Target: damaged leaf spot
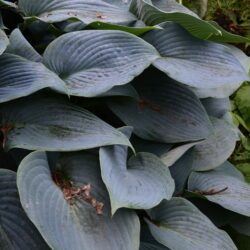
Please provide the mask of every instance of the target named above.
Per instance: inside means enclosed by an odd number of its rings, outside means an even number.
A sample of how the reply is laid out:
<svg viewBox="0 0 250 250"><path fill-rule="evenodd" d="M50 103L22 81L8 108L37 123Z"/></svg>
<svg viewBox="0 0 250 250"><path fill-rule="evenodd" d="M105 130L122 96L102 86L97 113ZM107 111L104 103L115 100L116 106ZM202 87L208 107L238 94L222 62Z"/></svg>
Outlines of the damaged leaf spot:
<svg viewBox="0 0 250 250"><path fill-rule="evenodd" d="M108 17L99 12L96 12L96 17L102 19L104 19Z"/></svg>
<svg viewBox="0 0 250 250"><path fill-rule="evenodd" d="M146 100L142 99L141 98L138 102L138 105L141 110L143 110L145 108L151 109L151 110L156 112L161 113L161 111L160 107Z"/></svg>
<svg viewBox="0 0 250 250"><path fill-rule="evenodd" d="M228 187L226 187L220 190L212 189L205 191L199 190L195 190L192 192L202 195L214 195L222 193L227 190L228 190Z"/></svg>
<svg viewBox="0 0 250 250"><path fill-rule="evenodd" d="M4 126L0 128L0 130L2 134L1 142L2 146L2 148L5 148L7 140L8 133L14 128L14 125L12 124L5 124Z"/></svg>
<svg viewBox="0 0 250 250"><path fill-rule="evenodd" d="M68 12L67 14L71 16L77 16L77 14L73 12Z"/></svg>
<svg viewBox="0 0 250 250"><path fill-rule="evenodd" d="M72 182L64 176L63 175L60 171L57 171L53 173L52 177L56 185L62 190L64 197L64 198L70 205L74 205L74 200L78 198L82 199L88 203L94 208L95 208L96 212L99 216L103 214L103 209L104 205L103 203L96 200L91 194L91 185L89 184L83 185L78 187Z"/></svg>
<svg viewBox="0 0 250 250"><path fill-rule="evenodd" d="M61 138L70 136L72 134L70 130L67 128L60 126L50 126L49 128L49 132L57 137Z"/></svg>

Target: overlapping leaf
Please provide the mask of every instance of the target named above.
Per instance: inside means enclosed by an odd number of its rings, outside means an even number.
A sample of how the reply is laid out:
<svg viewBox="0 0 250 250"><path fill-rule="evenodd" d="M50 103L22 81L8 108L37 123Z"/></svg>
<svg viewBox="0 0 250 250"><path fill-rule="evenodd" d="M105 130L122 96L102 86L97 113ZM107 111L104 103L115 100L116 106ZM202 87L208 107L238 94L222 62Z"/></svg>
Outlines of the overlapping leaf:
<svg viewBox="0 0 250 250"><path fill-rule="evenodd" d="M19 249L24 249L31 250L35 249L42 250L49 250L49 248L37 230L27 217L21 205L16 185L16 173L9 170L4 169L0 169L0 247L2 250Z"/></svg>
<svg viewBox="0 0 250 250"><path fill-rule="evenodd" d="M250 73L250 57L245 54L242 50L235 46L227 44L224 45L227 46L230 50L230 51L238 60L244 68L245 68L246 72Z"/></svg>
<svg viewBox="0 0 250 250"><path fill-rule="evenodd" d="M192 199L192 201L199 209L201 211L217 226L226 230L229 235L234 242L238 249L243 250L248 250L248 248L250 240L249 231L250 227L250 222L249 217L243 216L228 210L227 210L220 206L214 203L212 203L204 199Z"/></svg>
<svg viewBox="0 0 250 250"><path fill-rule="evenodd" d="M140 250L168 250L170 249L166 247L155 240L151 234L149 229L146 223L142 223L141 226L141 237Z"/></svg>
<svg viewBox="0 0 250 250"><path fill-rule="evenodd" d="M97 21L88 25L86 28L90 28L98 30L118 30L127 32L133 34L137 36L140 36L149 31L160 28L161 27L149 26L144 26L144 25L137 27L138 26L133 27L113 24Z"/></svg>
<svg viewBox="0 0 250 250"><path fill-rule="evenodd" d="M193 37L179 25L172 23L166 23L163 30L152 30L142 37L157 49L161 56L161 57L153 62L153 65L167 74L174 79L189 86L204 92L205 97L215 97L218 95L217 91L206 93L206 89L213 89L217 88L222 89L226 89L224 96L227 97L234 92L240 85L244 81L249 79L247 73L239 61L231 53L229 49L223 45L207 41L203 41Z"/></svg>
<svg viewBox="0 0 250 250"><path fill-rule="evenodd" d="M208 23L212 25L219 31L220 35L213 35L208 39L215 41L215 42L224 43L247 43L250 41L249 37L245 37L235 34L224 29L217 23L214 21L208 21Z"/></svg>
<svg viewBox="0 0 250 250"><path fill-rule="evenodd" d="M5 131L4 146L8 149L16 147L33 150L62 151L71 151L83 149L99 147L99 146L119 144L130 145L129 140L121 133L88 111L54 96L47 97L37 95L22 99L0 105L0 123L1 131Z"/></svg>
<svg viewBox="0 0 250 250"><path fill-rule="evenodd" d="M49 70L42 64L38 62L31 61L20 56L8 53L4 53L4 54L0 56L0 103L15 99L21 97L29 95L41 89L48 87L52 87L62 91L63 92L67 92L65 88L65 83L55 74Z"/></svg>
<svg viewBox="0 0 250 250"><path fill-rule="evenodd" d="M132 137L132 144L137 152L149 152L154 154L158 156L165 165L167 167L169 167L170 172L175 182L175 194L180 194L184 188L189 175L191 173L193 164L193 152L191 148L200 143L200 141L184 144L173 148L173 145L164 143L158 143L150 141L143 140L137 137Z"/></svg>
<svg viewBox="0 0 250 250"><path fill-rule="evenodd" d="M231 219L230 224L235 230L240 233L246 235L250 237L250 218L245 216L244 216L239 215L235 216Z"/></svg>
<svg viewBox="0 0 250 250"><path fill-rule="evenodd" d="M173 250L201 250L199 249L208 250L222 250L220 249L230 250L237 249L236 247L228 235L223 231L216 228L208 218L203 214L190 202L182 198L173 198L169 201L164 201L158 206L150 210L148 213L151 221L147 220L151 233L157 241Z"/></svg>
<svg viewBox="0 0 250 250"><path fill-rule="evenodd" d="M0 55L4 52L7 47L9 43L9 41L7 36L4 31L0 29Z"/></svg>
<svg viewBox="0 0 250 250"><path fill-rule="evenodd" d="M193 147L197 144L198 144L202 141L197 141L195 142L189 143L178 146L163 154L160 157L167 167L171 166L175 163L187 152Z"/></svg>
<svg viewBox="0 0 250 250"><path fill-rule="evenodd" d="M214 117L221 118L224 114L230 110L231 106L229 98L203 98L205 99L201 99L201 101L206 110L208 114L209 115Z"/></svg>
<svg viewBox="0 0 250 250"><path fill-rule="evenodd" d="M43 88L50 87L60 92L70 95L85 96L85 97L102 95L113 87L125 84L129 82L151 64L153 60L159 56L157 51L149 44L137 37L128 33L119 31L85 31L72 33L62 36L49 45L45 52L43 61L50 70L40 63L41 59L40 55L35 51L22 35L19 30L14 30L10 37L11 43L7 51L10 52L0 56L0 65L4 65L0 71L0 89L1 87L0 101L3 102L31 94ZM63 49L64 53L60 53Z"/></svg>
<svg viewBox="0 0 250 250"><path fill-rule="evenodd" d="M23 35L19 29L15 29L11 34L9 38L10 39L10 43L7 49L7 52L13 54L20 56L34 62L39 62L43 59L42 58L39 54L26 39Z"/></svg>
<svg viewBox="0 0 250 250"><path fill-rule="evenodd" d="M136 152L147 152L152 153L158 156L158 157L162 157L164 155L171 149L173 145L171 144L162 143L151 141L145 140L138 137L134 135L132 135L131 142Z"/></svg>
<svg viewBox="0 0 250 250"><path fill-rule="evenodd" d="M111 147L104 147L100 149L100 161L102 178L109 192L112 209L112 214L114 214L116 210L122 207L125 207L137 209L148 209L153 207L160 203L164 199L170 199L174 191L174 183L169 170L159 158L153 154L144 152L136 154L136 156L132 156L127 163L127 156L128 150L126 146L113 146ZM124 128L125 133L131 134L130 128Z"/></svg>
<svg viewBox="0 0 250 250"><path fill-rule="evenodd" d="M188 179L188 177L192 170L193 158L194 154L192 149L184 153L184 155L179 158L169 169L170 169L171 176L172 176L175 182L175 194L180 194L183 190L185 186Z"/></svg>
<svg viewBox="0 0 250 250"><path fill-rule="evenodd" d="M230 124L224 120L210 117L213 124L214 129L210 136L205 140L201 142L194 147L194 154L193 169L199 171L209 170L217 167L227 160L234 150L238 137L236 133L235 128Z"/></svg>
<svg viewBox="0 0 250 250"><path fill-rule="evenodd" d="M203 21L194 13L188 9L172 0L160 1L159 0L155 1L134 0L131 2L130 11L133 13L146 23L148 25L154 25L162 23L168 21L173 21L181 25L194 35L200 38L206 39L210 37L214 33L220 35L217 29L210 24Z"/></svg>
<svg viewBox="0 0 250 250"><path fill-rule="evenodd" d="M200 140L206 138L210 132L210 121L209 121L205 111L198 98L188 89L184 86L174 81L157 71L153 71L149 70L135 80L133 85L137 91L140 97L140 100L121 98L108 102L111 109L126 125L133 126L135 134L144 139L160 142L171 143Z"/></svg>
<svg viewBox="0 0 250 250"><path fill-rule="evenodd" d="M109 200L107 191L101 179L99 165L98 156L86 152L82 152L64 155L57 163L60 167L56 170L66 174L67 178L74 186L78 187L89 184L91 185L90 196L105 205L102 209L103 214L98 214L92 202L92 205L80 196L75 197L70 204L64 198L62 190L56 185L51 176L52 174L49 167L47 158L45 152L35 152L26 157L21 164L18 170L17 184L22 204L28 216L35 225L46 240L52 249L69 250L67 249L82 250L119 249L124 250L137 250L139 247L139 235L140 227L138 217L133 211L125 210L120 210L111 218Z"/></svg>
<svg viewBox="0 0 250 250"><path fill-rule="evenodd" d="M116 96L125 96L134 98L138 98L138 94L132 85L128 84L125 85L115 86L106 92L100 95L99 97L105 96L103 97Z"/></svg>
<svg viewBox="0 0 250 250"><path fill-rule="evenodd" d="M89 97L100 95L115 86L125 84L129 82L151 64L159 55L157 51L152 46L141 39L131 34L120 31L97 30L99 31L82 31L69 33L58 38L49 45L44 54L44 61L45 65L60 76L66 83L68 88L69 94L73 95Z"/></svg>
<svg viewBox="0 0 250 250"><path fill-rule="evenodd" d="M12 8L16 9L17 7L16 2L15 4L13 0L13 2L11 1L0 0L0 7L3 7Z"/></svg>
<svg viewBox="0 0 250 250"><path fill-rule="evenodd" d="M249 194L250 190L250 185L244 181L242 175L234 172L238 172L234 167L229 165L226 163L218 168L208 172L193 172L190 176L188 182L188 189L191 191L195 191L199 193L204 195L209 201L216 203L223 207L227 209L246 216L250 216L250 198Z"/></svg>
<svg viewBox="0 0 250 250"><path fill-rule="evenodd" d="M185 28L189 32L194 36L203 39L209 39L218 41L223 42L233 42L240 43L249 42L249 39L247 38L232 34L226 31L214 23L201 20L197 15L178 3L174 0L153 0L149 1L145 0L134 0L131 2L130 11L141 19L148 25L154 25L162 23L168 21L173 21L179 24Z"/></svg>
<svg viewBox="0 0 250 250"><path fill-rule="evenodd" d="M19 0L18 5L19 9L23 12L25 16L30 18L35 16L40 20L51 23L63 21L71 18L79 20L86 24L96 21L104 20L104 21L109 23L124 24L129 24L137 20L137 19L133 14L129 12L126 4L121 1L95 0L96 1L88 0L87 1L79 0Z"/></svg>

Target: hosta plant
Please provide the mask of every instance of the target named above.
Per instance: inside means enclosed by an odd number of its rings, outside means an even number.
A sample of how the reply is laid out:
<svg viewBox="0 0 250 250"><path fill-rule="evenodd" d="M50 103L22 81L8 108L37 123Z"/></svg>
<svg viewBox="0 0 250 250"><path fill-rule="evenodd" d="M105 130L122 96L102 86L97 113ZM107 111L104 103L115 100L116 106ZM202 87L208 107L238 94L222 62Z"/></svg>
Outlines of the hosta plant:
<svg viewBox="0 0 250 250"><path fill-rule="evenodd" d="M230 34L214 23L201 20L198 16L173 0L19 0L18 2L0 1L1 14L0 75L0 129L1 133L0 178L0 249L7 250L13 249L30 250L36 249L75 250L211 250L230 250L244 247L240 235L249 247L250 241L250 188L239 171L227 161L240 135L230 116L229 96L235 92L243 82L249 80L249 58L238 49L225 43L247 42L248 38Z"/></svg>

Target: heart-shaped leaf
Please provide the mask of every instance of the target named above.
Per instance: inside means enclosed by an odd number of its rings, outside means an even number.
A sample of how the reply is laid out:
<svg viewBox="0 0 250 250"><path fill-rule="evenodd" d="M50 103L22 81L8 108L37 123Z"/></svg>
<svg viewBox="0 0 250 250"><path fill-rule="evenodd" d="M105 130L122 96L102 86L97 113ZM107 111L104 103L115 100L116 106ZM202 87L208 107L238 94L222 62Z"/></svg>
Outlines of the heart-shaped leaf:
<svg viewBox="0 0 250 250"><path fill-rule="evenodd" d="M164 74L158 71L150 69L137 78L133 84L141 99L138 100L130 98L120 98L109 101L109 105L112 111L127 125L134 127L134 133L143 139L168 143L173 143L199 140L208 137L210 130L210 122L205 111L198 98L187 88L181 84L169 78ZM155 81L157 78L157 87L155 87Z"/></svg>
<svg viewBox="0 0 250 250"><path fill-rule="evenodd" d="M34 62L26 59L17 55L12 54L8 53L4 53L4 54L0 56L0 103L12 100L21 97L29 95L41 89L48 87L52 87L62 91L66 93L65 84L58 76L49 70L42 64L38 62Z"/></svg>
<svg viewBox="0 0 250 250"><path fill-rule="evenodd" d="M144 35L143 38L157 49L161 56L162 57L154 61L153 65L167 74L172 78L191 87L198 89L223 88L230 89L230 94L232 94L240 85L243 81L249 80L249 77L239 61L231 53L229 48L223 45L212 42L199 40L191 35L180 26L174 23L166 23L163 27L165 29L151 31ZM217 93L208 93L208 96L216 97Z"/></svg>
<svg viewBox="0 0 250 250"><path fill-rule="evenodd" d="M249 197L250 189L250 184L246 183L241 175L239 176L234 173L238 171L234 167L227 164L223 164L222 166L208 172L193 172L190 176L188 182L188 190L193 191L204 196L210 201L218 204L223 207L227 209L246 216L250 216L250 195ZM230 170L230 168L234 168L234 171Z"/></svg>
<svg viewBox="0 0 250 250"><path fill-rule="evenodd" d="M230 237L223 231L216 228L208 218L203 214L190 202L182 198L173 198L169 201L164 201L158 206L152 209L148 213L151 220L147 220L151 233L157 241L173 250L212 250L210 249L219 250L223 249L228 250L237 249Z"/></svg>
<svg viewBox="0 0 250 250"><path fill-rule="evenodd" d="M44 54L44 62L46 66L60 76L66 83L70 95L75 95L80 96L91 97L99 95L107 91L117 85L122 85L131 81L134 77L138 75L154 61L159 56L154 47L144 41L140 38L128 33L116 30L89 30L85 31L72 32L59 37L48 46Z"/></svg>
<svg viewBox="0 0 250 250"><path fill-rule="evenodd" d="M28 216L35 225L46 240L52 249L68 250L66 249L83 250L118 249L127 250L135 250L139 249L139 235L140 227L138 217L133 211L125 210L119 210L112 218L110 212L110 207L108 194L100 176L100 172L98 156L85 151L71 154L66 154L57 161L57 167L52 174L48 164L48 160L44 152L36 152L32 153L23 160L18 170L17 184L20 195L21 202ZM52 180L53 175L55 182Z"/></svg>
<svg viewBox="0 0 250 250"><path fill-rule="evenodd" d="M205 140L197 144L194 148L194 153L193 170L201 171L208 170L212 169L217 167L227 160L234 150L238 136L236 132L234 127L223 119L214 118L210 117L213 124L214 129L210 136Z"/></svg>
<svg viewBox="0 0 250 250"><path fill-rule="evenodd" d="M127 161L128 150L126 146L114 146L110 147L102 147L100 150L100 161L102 178L108 190L111 201L112 213L113 215L119 208L124 207L138 209L148 209L153 207L160 203L162 199L170 199L174 191L174 183L169 170L159 158L153 154L149 153L139 153L132 157ZM125 131L129 134L133 131Z"/></svg>
<svg viewBox="0 0 250 250"><path fill-rule="evenodd" d="M36 95L0 105L0 128L4 135L3 145L8 149L16 147L33 150L60 151L72 151L116 144L131 145L126 136L103 121L88 111L72 104L63 99L50 96L43 96Z"/></svg>
<svg viewBox="0 0 250 250"><path fill-rule="evenodd" d="M4 169L0 169L0 250L23 249L32 250L36 249L41 250L49 250L49 248L37 230L28 218L23 209L20 202L18 193L16 185L16 173L9 170Z"/></svg>
<svg viewBox="0 0 250 250"><path fill-rule="evenodd" d="M95 21L104 21L109 23L124 24L129 24L137 20L137 19L133 14L128 11L128 7L120 1L96 0L95 1L89 0L85 1L73 0L19 0L18 5L19 9L23 12L25 16L30 18L35 16L38 19L49 23L60 22L69 19L75 19L79 20L85 24L88 24Z"/></svg>
<svg viewBox="0 0 250 250"><path fill-rule="evenodd" d="M165 165L167 167L169 167L170 172L175 182L175 194L180 194L184 188L189 175L191 173L193 164L193 152L191 148L197 144L201 141L181 145L174 148L172 144L159 143L143 140L137 137L132 137L132 144L137 152L149 152L154 154L158 156Z"/></svg>

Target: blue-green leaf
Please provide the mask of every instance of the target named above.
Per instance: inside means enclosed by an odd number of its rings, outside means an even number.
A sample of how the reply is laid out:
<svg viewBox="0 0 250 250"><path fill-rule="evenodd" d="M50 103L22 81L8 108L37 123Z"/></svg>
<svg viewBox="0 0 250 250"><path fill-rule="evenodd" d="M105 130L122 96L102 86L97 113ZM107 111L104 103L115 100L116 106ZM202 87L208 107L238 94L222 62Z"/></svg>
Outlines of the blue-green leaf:
<svg viewBox="0 0 250 250"><path fill-rule="evenodd" d="M134 77L138 75L154 61L159 55L155 48L140 38L128 33L116 30L88 30L86 31L78 31L69 33L59 37L49 45L45 51L43 61L46 66L62 78L66 83L70 95L89 97L100 95L111 89L113 87L119 85L123 85L131 81Z"/></svg>
<svg viewBox="0 0 250 250"><path fill-rule="evenodd" d="M175 194L181 194L184 189L189 176L192 170L193 158L194 154L192 149L183 154L171 167L170 165L170 172L175 182Z"/></svg>
<svg viewBox="0 0 250 250"><path fill-rule="evenodd" d="M234 150L238 136L234 127L223 119L214 118L210 117L214 127L213 131L207 139L197 144L194 148L194 152L193 169L199 171L210 170L215 168L219 166L228 159Z"/></svg>
<svg viewBox="0 0 250 250"><path fill-rule="evenodd" d="M111 147L102 147L100 150L100 161L102 178L108 190L110 196L113 215L116 211L116 210L122 207L125 207L137 209L149 209L159 204L164 199L170 199L174 191L174 183L169 170L160 159L154 154L143 152L131 157L127 162L127 156L128 150L126 146L113 146ZM127 127L125 133L131 133L131 129L129 132Z"/></svg>
<svg viewBox="0 0 250 250"><path fill-rule="evenodd" d="M136 152L147 152L152 153L160 157L163 155L164 155L172 148L173 144L160 143L158 142L153 141L145 140L134 135L133 134L131 140L133 147L134 147Z"/></svg>
<svg viewBox="0 0 250 250"><path fill-rule="evenodd" d="M218 204L223 207L227 209L246 216L250 216L250 195L249 197L250 189L250 184L246 183L242 175L236 172L240 172L233 166L226 163L211 171L205 172L193 172L190 176L188 182L188 190L197 192L205 197L210 201Z"/></svg>
<svg viewBox="0 0 250 250"><path fill-rule="evenodd" d="M98 156L85 151L71 154L65 154L59 158L56 164L58 167L51 173L50 167L45 152L34 152L27 156L22 162L18 170L17 181L21 202L28 216L38 229L52 249L69 250L69 249L80 250L93 250L108 249L135 250L139 250L139 242L140 224L137 216L133 211L125 210L120 210L111 218L109 199L107 191L101 179ZM79 194L70 200L65 200L65 188L69 190L71 188L78 189L90 184L88 195ZM72 186L60 186L60 179L65 175L64 181ZM58 174L54 177L55 183L52 178L52 174ZM62 173L61 178L58 173ZM102 202L102 208L99 206Z"/></svg>
<svg viewBox="0 0 250 250"><path fill-rule="evenodd" d="M16 185L16 173L12 171L4 169L0 169L0 234L0 250L13 250L17 249L34 250L34 249L41 250L49 250L49 248L37 230L28 218L23 209L20 202L18 193Z"/></svg>
<svg viewBox="0 0 250 250"><path fill-rule="evenodd" d="M231 106L229 98L203 98L205 99L201 99L201 101L207 112L209 116L211 116L219 118L223 117L231 108Z"/></svg>
<svg viewBox="0 0 250 250"><path fill-rule="evenodd" d="M0 56L0 103L12 100L29 95L37 91L47 87L51 87L66 93L65 84L58 76L46 68L42 63L38 62L31 61L23 57L13 54L5 53ZM28 55L28 51L26 55Z"/></svg>
<svg viewBox="0 0 250 250"><path fill-rule="evenodd" d="M46 22L51 23L63 21L72 18L78 20L86 24L96 21L104 21L109 23L124 24L129 24L137 20L137 19L133 14L128 11L128 7L120 1L96 0L95 1L89 0L85 1L79 0L18 0L18 6L19 8L27 18L37 17L35 18Z"/></svg>
<svg viewBox="0 0 250 250"><path fill-rule="evenodd" d="M0 29L0 55L5 51L9 43L9 40L7 36L4 31Z"/></svg>
<svg viewBox="0 0 250 250"><path fill-rule="evenodd" d="M141 237L140 250L168 250L170 249L166 247L155 240L151 234L149 229L147 225L148 224L142 223L141 226Z"/></svg>
<svg viewBox="0 0 250 250"><path fill-rule="evenodd" d="M133 84L139 95L140 99L124 98L114 99L109 101L109 105L111 109L126 125L134 127L134 133L138 136L144 139L149 140L168 143L185 142L200 140L209 136L211 126L210 122L205 111L198 98L187 88L181 84L169 78L159 71L153 70L148 70L138 77ZM154 84L157 78L157 85Z"/></svg>
<svg viewBox="0 0 250 250"><path fill-rule="evenodd" d="M20 56L34 62L40 62L42 59L41 55L37 52L36 51L29 42L28 42L19 29L14 29L16 30L13 30L9 37L10 43L8 47L6 52Z"/></svg>
<svg viewBox="0 0 250 250"><path fill-rule="evenodd" d="M242 82L250 79L246 71L236 57L231 52L229 48L223 45L207 41L203 41L193 37L179 25L172 23L167 23L162 27L165 29L151 31L144 35L143 38L157 49L161 56L161 58L157 59L153 62L153 65L167 74L172 78L191 87L204 92L205 97L215 97L218 95L217 91L206 93L205 90L218 88L219 90L222 89L225 93L225 97L227 97L235 91L240 86Z"/></svg>
<svg viewBox="0 0 250 250"><path fill-rule="evenodd" d="M190 202L182 198L173 198L169 201L164 201L158 206L149 211L150 220L147 220L151 233L157 241L173 250L212 250L219 250L223 249L228 250L235 250L237 249L230 237L223 231L216 228L208 218L203 214Z"/></svg>
<svg viewBox="0 0 250 250"><path fill-rule="evenodd" d="M8 149L16 147L32 150L61 151L72 151L116 144L131 145L126 136L100 119L90 112L84 109L74 105L61 98L54 96L42 96L37 95L0 105L0 128L6 131L4 141L4 146Z"/></svg>

